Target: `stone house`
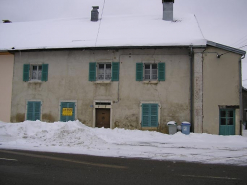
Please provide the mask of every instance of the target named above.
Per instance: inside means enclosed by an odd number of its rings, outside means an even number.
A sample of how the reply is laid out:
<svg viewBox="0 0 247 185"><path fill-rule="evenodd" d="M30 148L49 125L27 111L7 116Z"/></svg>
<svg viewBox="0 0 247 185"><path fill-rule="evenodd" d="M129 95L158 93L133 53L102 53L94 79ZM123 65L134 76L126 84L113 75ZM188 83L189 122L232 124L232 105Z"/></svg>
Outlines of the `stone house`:
<svg viewBox="0 0 247 185"><path fill-rule="evenodd" d="M246 55L244 51L206 40L202 35L194 16L186 16L180 19L175 19L173 15L173 1L163 1L163 20L160 14L148 17L111 17L106 16L99 19L98 7L93 7L91 18L79 20L57 20L38 22L29 22L18 24L11 23L1 29L7 32L4 44L0 44L1 50L7 50L14 55L13 79L12 83L11 122L20 122L26 120L40 120L48 122L78 120L91 127L98 127L113 128L117 127L129 129L156 130L167 134L167 122L173 120L180 124L184 121L188 121L192 124L191 131L197 133L205 133L227 135L240 134L241 110L241 58ZM17 29L21 36L11 40L13 36L9 30ZM27 26L34 29L27 30Z"/></svg>

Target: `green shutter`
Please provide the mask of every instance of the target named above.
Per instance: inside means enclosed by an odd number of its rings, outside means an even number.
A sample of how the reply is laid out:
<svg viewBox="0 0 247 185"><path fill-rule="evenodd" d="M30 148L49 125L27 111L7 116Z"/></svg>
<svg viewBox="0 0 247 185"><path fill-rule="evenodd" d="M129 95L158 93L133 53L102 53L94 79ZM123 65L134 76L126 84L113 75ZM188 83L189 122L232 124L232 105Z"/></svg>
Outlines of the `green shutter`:
<svg viewBox="0 0 247 185"><path fill-rule="evenodd" d="M27 120L36 121L36 120L40 120L41 108L41 102L37 101L29 101L27 105Z"/></svg>
<svg viewBox="0 0 247 185"><path fill-rule="evenodd" d="M150 113L149 109L149 105L147 104L142 104L142 126L144 127L148 127L149 125L149 111Z"/></svg>
<svg viewBox="0 0 247 185"><path fill-rule="evenodd" d="M89 81L96 81L96 63L89 63Z"/></svg>
<svg viewBox="0 0 247 185"><path fill-rule="evenodd" d="M60 113L60 121L65 122L70 121L74 121L75 119L75 102L61 102ZM63 108L71 108L73 109L72 116L63 116L62 114Z"/></svg>
<svg viewBox="0 0 247 185"><path fill-rule="evenodd" d="M34 121L39 120L40 120L41 106L41 102L34 102L34 113L33 118L34 116Z"/></svg>
<svg viewBox="0 0 247 185"><path fill-rule="evenodd" d="M165 63L158 63L158 80L161 81L165 81Z"/></svg>
<svg viewBox="0 0 247 185"><path fill-rule="evenodd" d="M33 120L33 108L34 110L33 106L34 108L34 103L32 102L28 102L27 105L27 114L26 119L29 120Z"/></svg>
<svg viewBox="0 0 247 185"><path fill-rule="evenodd" d="M143 81L143 64L141 63L136 63L136 81Z"/></svg>
<svg viewBox="0 0 247 185"><path fill-rule="evenodd" d="M115 81L119 81L119 64L121 63L117 62L112 62L112 79L110 80Z"/></svg>
<svg viewBox="0 0 247 185"><path fill-rule="evenodd" d="M142 127L157 127L158 125L158 104L142 104Z"/></svg>
<svg viewBox="0 0 247 185"><path fill-rule="evenodd" d="M150 107L150 123L151 127L157 127L158 125L158 105L156 104L151 104Z"/></svg>
<svg viewBox="0 0 247 185"><path fill-rule="evenodd" d="M23 81L29 81L29 77L30 65L28 64L24 64L23 67Z"/></svg>
<svg viewBox="0 0 247 185"><path fill-rule="evenodd" d="M48 64L42 64L42 81L48 81Z"/></svg>
<svg viewBox="0 0 247 185"><path fill-rule="evenodd" d="M63 108L67 108L67 103L65 102L61 102L60 109L60 121L65 122L66 122L66 116L63 116L62 114Z"/></svg>

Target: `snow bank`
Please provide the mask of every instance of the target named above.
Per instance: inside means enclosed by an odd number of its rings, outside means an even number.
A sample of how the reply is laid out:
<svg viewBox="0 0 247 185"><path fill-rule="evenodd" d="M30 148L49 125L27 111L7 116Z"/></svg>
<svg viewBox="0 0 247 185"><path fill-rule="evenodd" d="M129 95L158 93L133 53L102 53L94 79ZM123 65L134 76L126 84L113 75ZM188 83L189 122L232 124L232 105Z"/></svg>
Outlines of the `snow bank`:
<svg viewBox="0 0 247 185"><path fill-rule="evenodd" d="M95 155L100 156L125 157L134 157L155 159L162 160L177 160L208 163L218 163L242 165L247 165L247 138L240 136L222 136L206 134L195 134L185 135L179 132L174 135L168 135L156 132L136 130L128 130L117 128L113 129L95 128L88 127L78 121L48 123L37 121L26 121L22 123L0 123L0 148L11 149L16 149L70 153Z"/></svg>

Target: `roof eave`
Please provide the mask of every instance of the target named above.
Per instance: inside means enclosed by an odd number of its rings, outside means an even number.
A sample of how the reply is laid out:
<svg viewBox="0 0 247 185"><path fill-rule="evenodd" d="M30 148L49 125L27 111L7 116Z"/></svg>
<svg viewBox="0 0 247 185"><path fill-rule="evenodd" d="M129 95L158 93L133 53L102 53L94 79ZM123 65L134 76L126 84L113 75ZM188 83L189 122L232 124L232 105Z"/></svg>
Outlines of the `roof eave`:
<svg viewBox="0 0 247 185"><path fill-rule="evenodd" d="M231 52L236 53L242 55L242 56L246 54L246 51L245 51L231 47L224 45L214 42L210 41L207 41L207 45L215 47L221 49Z"/></svg>

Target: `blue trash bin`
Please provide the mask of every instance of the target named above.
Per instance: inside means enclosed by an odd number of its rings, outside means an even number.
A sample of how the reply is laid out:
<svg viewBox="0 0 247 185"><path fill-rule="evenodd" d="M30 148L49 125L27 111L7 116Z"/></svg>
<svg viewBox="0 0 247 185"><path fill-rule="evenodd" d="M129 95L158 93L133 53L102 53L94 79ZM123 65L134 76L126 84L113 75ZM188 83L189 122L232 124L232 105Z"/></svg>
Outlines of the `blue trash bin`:
<svg viewBox="0 0 247 185"><path fill-rule="evenodd" d="M182 122L181 125L181 129L183 134L189 135L190 133L190 128L191 124L188 122Z"/></svg>

